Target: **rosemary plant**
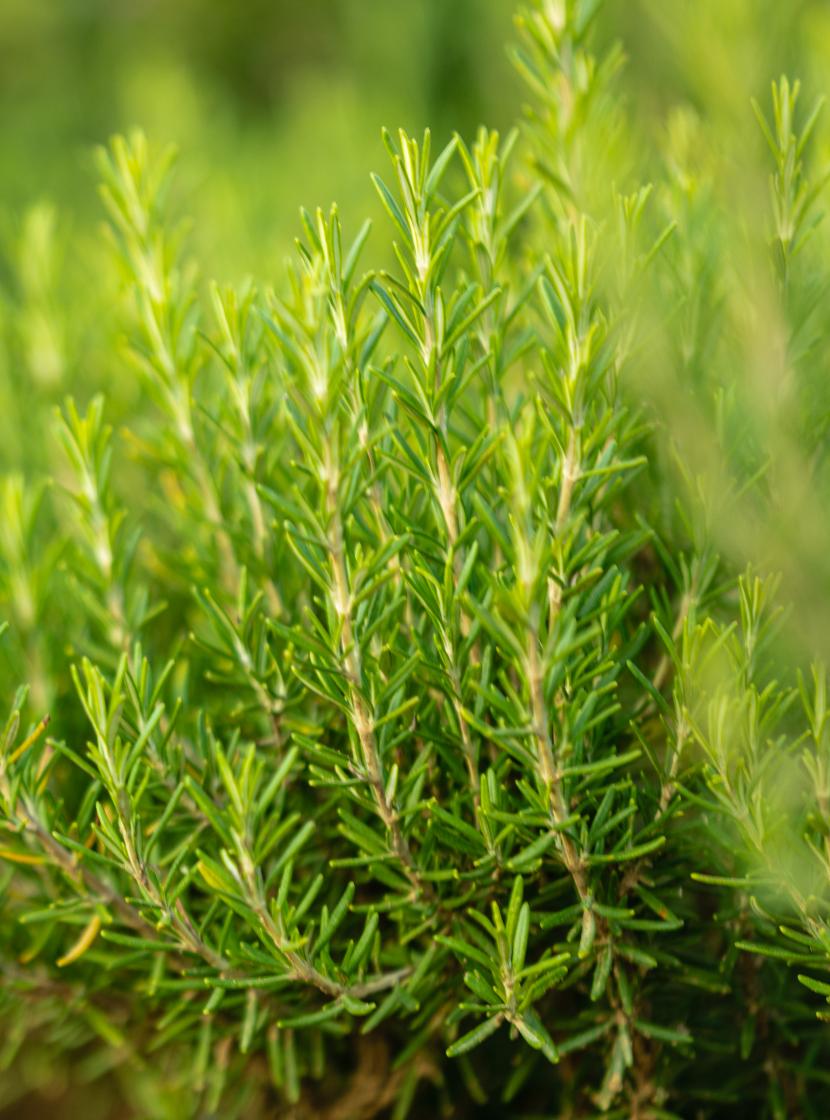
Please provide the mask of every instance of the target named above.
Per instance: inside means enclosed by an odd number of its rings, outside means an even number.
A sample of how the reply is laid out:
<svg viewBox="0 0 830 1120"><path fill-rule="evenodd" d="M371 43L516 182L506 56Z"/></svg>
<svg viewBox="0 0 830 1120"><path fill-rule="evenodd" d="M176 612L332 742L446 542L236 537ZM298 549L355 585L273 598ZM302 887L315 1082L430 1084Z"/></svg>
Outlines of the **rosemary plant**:
<svg viewBox="0 0 830 1120"><path fill-rule="evenodd" d="M337 211L304 213L294 261L276 288L202 283L168 201L173 159L153 155L142 135L115 139L98 160L113 249L123 272L128 349L113 375L140 379L140 404L115 435L104 397L63 405L55 419L52 483L5 477L0 508L0 605L10 714L0 741L1 1055L11 1101L66 1063L66 1078L107 1085L135 1116L310 1117L504 1116L549 1117L822 1116L830 993L830 740L823 664L797 674L804 648L772 620L784 593L771 575L742 574L741 550L715 524L771 524L790 459L762 454L769 417L717 375L741 347L738 329L714 336L737 305L761 316L767 304L724 265L707 287L713 230L730 221L716 191L693 196L672 143L653 167L657 191L637 181L636 159L616 189L607 168L641 143L615 92L621 52L592 53L596 2L548 0L521 14L515 60L534 98L523 129L502 137L485 129L434 152L430 136L385 135L390 166L372 179L388 220L371 266L369 223L348 235ZM819 332L817 272L806 260L821 182L804 163L816 115L797 125L797 86L775 85L772 123L757 109L774 161L768 287L785 329L785 436L810 441L823 494L825 429L809 411L810 338ZM683 407L711 436L694 450L660 414L668 389L645 376L655 355L687 378Z"/></svg>

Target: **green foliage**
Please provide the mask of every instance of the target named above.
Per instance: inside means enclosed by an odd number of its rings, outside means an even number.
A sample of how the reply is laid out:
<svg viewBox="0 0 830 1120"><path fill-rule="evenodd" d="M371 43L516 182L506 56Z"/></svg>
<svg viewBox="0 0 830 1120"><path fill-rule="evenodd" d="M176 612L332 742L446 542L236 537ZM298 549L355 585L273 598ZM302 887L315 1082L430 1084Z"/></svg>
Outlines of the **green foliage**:
<svg viewBox="0 0 830 1120"><path fill-rule="evenodd" d="M824 342L818 300L827 282L816 245L822 182L807 158L817 113L800 122L797 85L774 85L772 123L756 108L773 160L767 241L724 212L715 174L692 183L678 117L648 188L626 166L640 141L615 96L621 52L592 53L598 3L548 0L520 16L516 61L535 99L524 132L455 137L435 155L430 136L384 135L392 170L372 178L387 218L385 268L368 266L369 223L347 237L337 211L305 213L293 263L277 289L202 284L168 202L172 155L154 156L141 134L115 139L98 160L113 249L124 279L127 350L112 376L139 379L136 414L114 435L103 396L60 410L53 435L64 453L50 483L3 479L0 533L2 680L13 700L0 744L1 1056L10 1084L35 1053L69 1056L87 1082L110 1076L136 1116L409 1116L438 1107L447 1115L662 1117L822 1115L830 992L830 757L825 666L779 609L788 588L743 564L787 505L787 485L806 448L819 511L826 489L826 414L816 420L811 358ZM788 377L773 417L752 386L723 372L746 359L745 337L771 307ZM790 538L792 556L821 553L818 536ZM741 277L741 260L761 261L757 282Z"/></svg>

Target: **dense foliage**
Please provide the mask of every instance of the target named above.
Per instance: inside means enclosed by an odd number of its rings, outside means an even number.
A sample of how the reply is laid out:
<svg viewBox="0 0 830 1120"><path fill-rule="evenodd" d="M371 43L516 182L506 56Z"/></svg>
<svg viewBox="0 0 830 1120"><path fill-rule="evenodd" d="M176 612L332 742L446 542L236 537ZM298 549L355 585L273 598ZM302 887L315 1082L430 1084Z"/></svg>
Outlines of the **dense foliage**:
<svg viewBox="0 0 830 1120"><path fill-rule="evenodd" d="M61 1069L142 1117L415 1117L427 1113L529 1117L821 1116L830 1054L830 733L820 635L826 607L807 596L826 587L826 276L809 142L817 120L785 78L756 110L773 177L762 230L691 114L675 113L655 149L617 93L618 48L592 53L596 2L546 0L521 15L515 60L533 99L522 128L504 138L485 130L433 153L429 136L386 135L391 169L373 180L389 221L372 268L369 224L346 237L337 212L304 214L294 264L276 289L202 283L168 201L172 164L136 134L99 153L102 195L124 281L126 346L112 352L112 378L138 378L134 416L114 435L103 397L63 406L42 456L53 478L6 476L0 497L0 610L6 621L0 676L12 710L0 742L0 1037L7 1103Z"/></svg>

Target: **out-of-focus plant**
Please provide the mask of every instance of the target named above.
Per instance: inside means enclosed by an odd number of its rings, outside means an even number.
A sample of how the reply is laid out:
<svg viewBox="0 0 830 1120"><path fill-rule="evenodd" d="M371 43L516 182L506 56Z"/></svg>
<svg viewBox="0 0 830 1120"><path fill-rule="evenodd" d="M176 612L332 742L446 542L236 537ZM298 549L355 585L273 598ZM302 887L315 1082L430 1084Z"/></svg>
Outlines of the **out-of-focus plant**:
<svg viewBox="0 0 830 1120"><path fill-rule="evenodd" d="M825 644L805 622L804 611L822 608L813 603L807 606L793 575L803 574L810 588L821 573L820 562L811 555L824 535L826 413L818 374L823 337L818 301L827 284L821 254L809 251L822 217L818 207L827 174L811 174L804 162L821 107L819 102L805 119L798 116L799 86L783 78L772 86L772 119L756 104L756 115L773 161L770 183L771 309L782 349L775 359L784 376L771 401L750 377L734 386L745 397L723 402L723 452L714 477L729 480L724 507L742 523L743 532L721 534L729 547L755 541L768 573L748 571L737 582L737 604L688 621L681 634L662 634L666 651L676 666L674 748L693 755L702 750L708 795L700 804L710 828L722 845L720 858L697 881L728 889L738 899L738 950L798 968L800 981L814 994L830 999L826 976L830 962L830 863L828 859L828 751L826 727L826 681ZM769 554L779 557L778 520L788 528L785 566L787 597L781 594L781 577L769 573ZM737 458L728 459L729 410L745 409L744 422L733 429L749 436ZM713 519L706 536L713 548L719 518L711 514L711 493L697 504ZM809 487L813 508L813 525L803 525L803 486ZM763 1027L775 1008L759 1008ZM787 598L795 599L794 610L783 611Z"/></svg>

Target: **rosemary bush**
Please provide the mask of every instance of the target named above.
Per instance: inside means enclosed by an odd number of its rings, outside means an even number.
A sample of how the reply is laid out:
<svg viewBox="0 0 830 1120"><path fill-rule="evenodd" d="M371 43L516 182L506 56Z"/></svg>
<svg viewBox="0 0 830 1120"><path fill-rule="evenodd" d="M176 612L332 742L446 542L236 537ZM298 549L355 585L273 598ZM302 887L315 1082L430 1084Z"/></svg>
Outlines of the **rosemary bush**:
<svg viewBox="0 0 830 1120"><path fill-rule="evenodd" d="M113 355L113 379L138 378L141 393L118 395L126 423L114 435L103 396L58 409L43 478L5 476L0 507L0 604L4 617L2 679L11 711L0 742L2 1052L6 1103L55 1076L108 1088L136 1116L308 1117L445 1116L588 1117L823 1116L830 993L830 743L824 666L797 609L797 564L808 554L823 586L826 421L821 300L826 284L816 208L823 183L808 155L817 114L802 114L797 86L782 79L757 112L773 165L767 235L746 228L691 117L676 115L655 154L617 93L620 50L592 53L597 3L549 0L520 15L515 60L533 99L521 130L432 149L430 136L386 135L390 166L372 179L389 220L371 266L369 224L346 234L337 211L304 213L294 261L276 288L202 283L168 199L173 161L136 134L99 153L102 195L124 284L126 348ZM784 383L771 408L750 376L753 334L773 316ZM806 469L819 528L781 541L772 530L795 522L789 482Z"/></svg>

